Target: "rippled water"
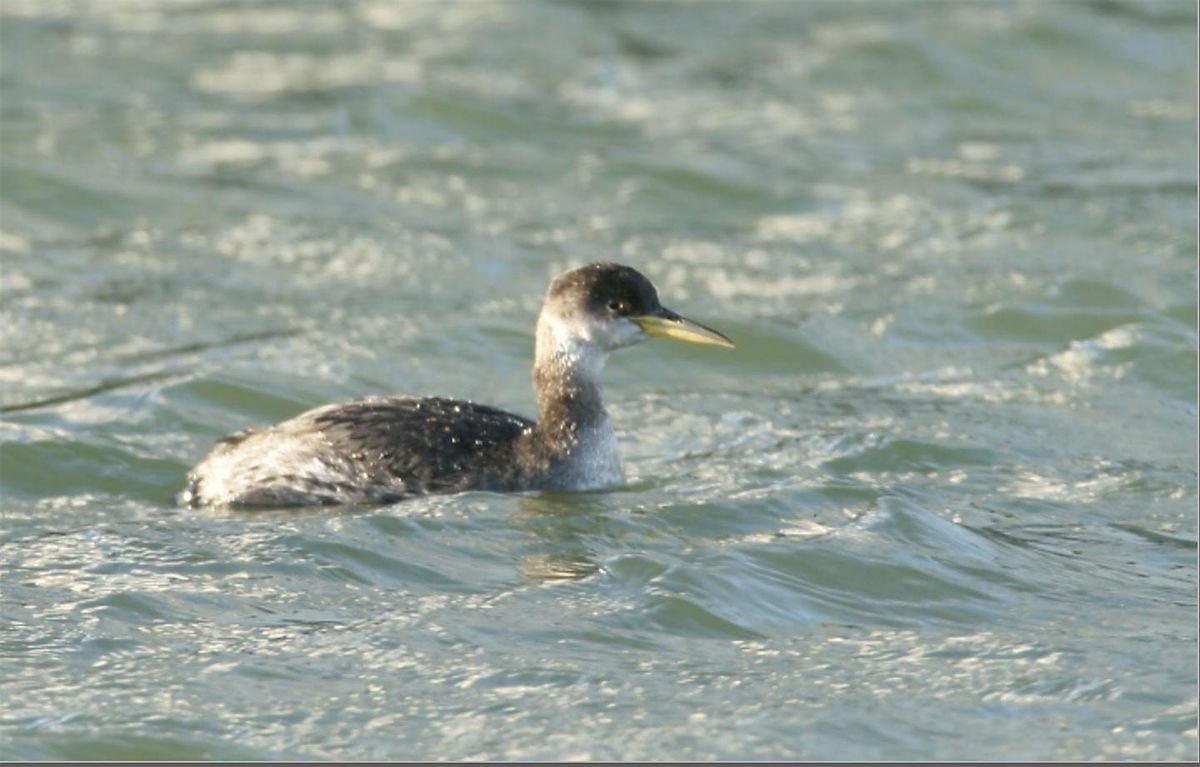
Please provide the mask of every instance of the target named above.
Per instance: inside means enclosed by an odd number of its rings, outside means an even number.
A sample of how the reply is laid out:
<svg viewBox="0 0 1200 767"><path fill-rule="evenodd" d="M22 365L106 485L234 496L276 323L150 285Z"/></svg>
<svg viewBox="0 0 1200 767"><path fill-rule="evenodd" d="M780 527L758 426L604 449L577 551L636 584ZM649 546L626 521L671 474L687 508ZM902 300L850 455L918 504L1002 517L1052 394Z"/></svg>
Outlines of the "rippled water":
<svg viewBox="0 0 1200 767"><path fill-rule="evenodd" d="M0 141L2 583L0 755L10 758L1178 759L1197 758L1196 15L1190 2L889 3L259 3L3 0ZM649 344L614 357L606 381L631 482L608 493L446 496L380 508L254 513L179 510L172 502L188 467L219 435L333 400L391 391L459 395L530 414L531 328L547 279L566 266L609 257L637 266L655 280L667 304L730 334L736 352Z"/></svg>

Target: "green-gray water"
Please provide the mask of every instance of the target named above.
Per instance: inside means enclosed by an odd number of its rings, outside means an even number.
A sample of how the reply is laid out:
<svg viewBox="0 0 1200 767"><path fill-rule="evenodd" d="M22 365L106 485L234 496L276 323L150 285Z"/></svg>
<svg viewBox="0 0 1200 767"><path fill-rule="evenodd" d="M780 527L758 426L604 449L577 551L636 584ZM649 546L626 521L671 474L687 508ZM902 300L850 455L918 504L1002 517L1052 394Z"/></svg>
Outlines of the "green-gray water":
<svg viewBox="0 0 1200 767"><path fill-rule="evenodd" d="M66 2L2 0L0 23L1 491L0 756L8 758L437 758L1196 759L1196 16L1192 2L798 3ZM370 392L458 395L530 414L531 325L551 274L599 258L631 263L657 282L666 304L734 336L735 352L653 343L615 355L605 376L630 483L611 492L513 496L467 494L372 508L255 513L177 509L172 500L188 467L222 434Z"/></svg>

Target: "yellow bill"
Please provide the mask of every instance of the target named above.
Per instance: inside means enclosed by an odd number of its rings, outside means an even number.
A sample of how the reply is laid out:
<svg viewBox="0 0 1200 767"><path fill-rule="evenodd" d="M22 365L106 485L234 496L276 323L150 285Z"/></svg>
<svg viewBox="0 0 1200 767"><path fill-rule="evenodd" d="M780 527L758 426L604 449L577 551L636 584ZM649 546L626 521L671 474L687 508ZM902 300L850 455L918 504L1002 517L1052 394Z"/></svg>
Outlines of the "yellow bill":
<svg viewBox="0 0 1200 767"><path fill-rule="evenodd" d="M733 342L724 335L712 329L682 317L668 310L663 310L659 314L630 317L630 319L641 327L649 335L693 343L717 345L728 348L734 348Z"/></svg>

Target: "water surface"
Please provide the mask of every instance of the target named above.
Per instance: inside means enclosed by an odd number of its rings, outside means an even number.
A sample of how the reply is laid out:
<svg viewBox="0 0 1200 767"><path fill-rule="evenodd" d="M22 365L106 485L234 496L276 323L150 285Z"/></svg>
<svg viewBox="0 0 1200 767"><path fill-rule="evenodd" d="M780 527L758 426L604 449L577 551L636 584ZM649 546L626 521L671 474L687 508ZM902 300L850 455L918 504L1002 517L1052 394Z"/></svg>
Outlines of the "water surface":
<svg viewBox="0 0 1200 767"><path fill-rule="evenodd" d="M10 759L1196 759L1196 8L1187 2L849 3L56 2L4 0L0 22L0 430L0 755ZM653 343L614 356L605 375L630 484L607 493L445 496L379 508L253 513L181 510L172 502L187 469L220 435L336 400L385 391L463 396L530 414L531 328L548 278L566 267L603 258L633 264L655 280L666 304L732 335L736 352Z"/></svg>

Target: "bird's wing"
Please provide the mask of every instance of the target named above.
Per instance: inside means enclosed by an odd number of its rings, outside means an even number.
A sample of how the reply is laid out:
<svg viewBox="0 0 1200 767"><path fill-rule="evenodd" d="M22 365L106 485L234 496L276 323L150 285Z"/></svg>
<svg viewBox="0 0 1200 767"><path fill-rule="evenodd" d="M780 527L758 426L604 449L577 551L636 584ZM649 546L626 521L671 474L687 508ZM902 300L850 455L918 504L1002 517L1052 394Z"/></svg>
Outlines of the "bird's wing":
<svg viewBox="0 0 1200 767"><path fill-rule="evenodd" d="M409 493L443 492L487 485L486 476L505 469L512 458L512 447L520 434L534 425L529 420L498 409L470 402L433 397L429 398L395 396L369 398L320 408L300 417L301 423L318 432L336 455L373 480L402 483Z"/></svg>

